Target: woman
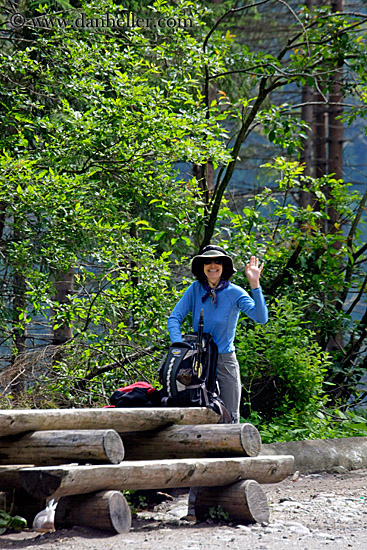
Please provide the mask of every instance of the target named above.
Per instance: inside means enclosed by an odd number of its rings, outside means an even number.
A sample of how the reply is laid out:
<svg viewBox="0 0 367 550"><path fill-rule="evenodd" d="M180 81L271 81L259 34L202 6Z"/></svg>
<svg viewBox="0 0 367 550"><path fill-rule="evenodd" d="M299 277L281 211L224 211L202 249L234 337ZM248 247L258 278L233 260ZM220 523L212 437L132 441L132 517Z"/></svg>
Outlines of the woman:
<svg viewBox="0 0 367 550"><path fill-rule="evenodd" d="M260 285L260 278L263 266L255 256L251 257L250 262L246 265L245 272L251 288L252 298L244 289L228 281L235 272L232 259L220 246L210 245L204 248L201 253L193 258L191 266L192 272L198 280L191 284L175 307L170 316L167 324L170 336L171 342L182 341L180 327L187 314L191 311L193 316L193 329L197 332L200 313L200 309L204 308L204 332L211 333L218 347L217 377L220 391L220 396L231 416L233 423L238 423L240 419L241 384L239 366L236 358L234 344L235 332L240 311L244 313L254 321L260 323L266 323L268 319L268 312Z"/></svg>

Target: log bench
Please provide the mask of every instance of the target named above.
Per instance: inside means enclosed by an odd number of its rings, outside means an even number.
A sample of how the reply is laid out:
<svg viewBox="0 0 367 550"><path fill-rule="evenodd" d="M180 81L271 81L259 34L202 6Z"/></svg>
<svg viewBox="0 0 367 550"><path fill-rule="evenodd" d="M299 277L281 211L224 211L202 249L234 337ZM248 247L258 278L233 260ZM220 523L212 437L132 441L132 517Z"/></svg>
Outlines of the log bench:
<svg viewBox="0 0 367 550"><path fill-rule="evenodd" d="M241 424L185 425L175 425L154 431L125 433L120 433L124 446L126 460L147 460L152 459L157 460L175 458L224 457L259 456L261 449L261 438L257 429L252 424L245 423Z"/></svg>
<svg viewBox="0 0 367 550"><path fill-rule="evenodd" d="M247 423L237 425L218 424L219 415L207 408L127 409L107 409L26 410L0 411L0 490L15 490L18 495L28 495L32 504L54 498L58 500L55 519L55 526L88 525L118 532L127 532L131 524L131 512L121 491L128 490L164 489L199 486L196 511L198 519L205 518L211 507L222 506L235 521L269 521L269 511L265 495L260 484L280 482L293 472L294 456L259 456L261 449L261 438L255 427ZM22 515L19 506L16 513Z"/></svg>
<svg viewBox="0 0 367 550"><path fill-rule="evenodd" d="M119 432L143 431L156 429L174 424L187 424L191 425L204 424L217 424L221 418L210 408L193 407L191 408L125 408L79 409L42 409L33 410L23 409L4 410L0 411L0 437L32 431L56 430L113 429Z"/></svg>
<svg viewBox="0 0 367 550"><path fill-rule="evenodd" d="M52 465L72 462L85 463L105 463L118 464L123 460L125 455L123 443L118 433L114 429L106 430L51 430L31 432L25 434L15 435L0 438L0 465L22 464Z"/></svg>
<svg viewBox="0 0 367 550"><path fill-rule="evenodd" d="M279 455L275 457L269 456L222 458L196 458L141 461L126 461L116 465L68 465L22 468L17 471L22 487L32 496L39 499L89 493L94 491L115 489L120 490L135 490L181 488L193 486L219 486L228 485L244 479L252 479L260 483L269 484L279 482L289 475L293 467L293 457Z"/></svg>
<svg viewBox="0 0 367 550"><path fill-rule="evenodd" d="M55 465L73 462L82 463L92 463L117 464L125 460L137 460L177 458L255 456L259 455L261 450L261 439L258 430L248 423L234 425L230 424L177 425L141 432L118 433L114 430L50 430L30 432L0 438L0 465L23 464L46 465Z"/></svg>

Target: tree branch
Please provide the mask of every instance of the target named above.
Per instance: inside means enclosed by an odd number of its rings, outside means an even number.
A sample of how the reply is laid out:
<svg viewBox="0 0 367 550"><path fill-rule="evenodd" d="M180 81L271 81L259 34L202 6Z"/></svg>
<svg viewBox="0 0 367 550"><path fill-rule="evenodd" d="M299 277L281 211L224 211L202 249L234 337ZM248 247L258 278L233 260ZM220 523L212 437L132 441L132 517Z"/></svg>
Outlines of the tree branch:
<svg viewBox="0 0 367 550"><path fill-rule="evenodd" d="M350 315L354 308L358 303L363 294L365 289L367 285L367 275L366 275L364 280L359 291L357 296L348 309L345 313L348 315Z"/></svg>
<svg viewBox="0 0 367 550"><path fill-rule="evenodd" d="M252 4L240 7L241 8L233 8L229 10L221 16L211 29L205 38L203 44L203 51L205 52L206 47L211 36L225 18L229 15L255 7L270 2L270 0L262 0L262 1Z"/></svg>
<svg viewBox="0 0 367 550"><path fill-rule="evenodd" d="M120 368L125 368L126 366L143 357L150 354L159 348L156 346L150 346L150 347L142 349L127 357L123 360L110 363L101 367L95 367L80 381L78 385L79 389L84 389L88 381L92 380L93 378L97 377L106 372Z"/></svg>
<svg viewBox="0 0 367 550"><path fill-rule="evenodd" d="M366 310L358 326L359 336L358 340L353 341L353 334L351 340L348 350L345 355L342 361L343 366L347 365L348 363L352 363L359 353L363 343L367 335L367 310Z"/></svg>
<svg viewBox="0 0 367 550"><path fill-rule="evenodd" d="M211 206L205 227L204 236L200 247L203 247L209 244L213 234L221 202L225 191L232 177L237 161L241 145L246 138L250 127L258 112L263 102L270 92L283 84L281 81L277 81L267 88L266 87L267 78L263 78L260 83L258 96L247 118L242 124L231 153L232 159L227 166L223 178L216 186L209 206Z"/></svg>
<svg viewBox="0 0 367 550"><path fill-rule="evenodd" d="M293 252L289 258L283 270L276 276L271 285L268 291L269 295L273 295L276 289L282 282L289 273L291 269L295 266L299 256L304 247L297 243Z"/></svg>

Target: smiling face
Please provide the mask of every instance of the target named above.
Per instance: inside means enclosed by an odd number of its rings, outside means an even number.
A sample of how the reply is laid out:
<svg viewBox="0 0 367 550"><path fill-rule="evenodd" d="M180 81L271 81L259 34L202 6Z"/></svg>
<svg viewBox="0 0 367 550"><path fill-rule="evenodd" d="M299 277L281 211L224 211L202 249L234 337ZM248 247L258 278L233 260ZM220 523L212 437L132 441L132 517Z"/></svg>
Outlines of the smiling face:
<svg viewBox="0 0 367 550"><path fill-rule="evenodd" d="M214 259L209 259L205 261L203 268L205 276L207 277L208 283L211 288L215 288L219 283L222 277L223 267L222 263L215 263ZM215 260L218 262L221 260Z"/></svg>

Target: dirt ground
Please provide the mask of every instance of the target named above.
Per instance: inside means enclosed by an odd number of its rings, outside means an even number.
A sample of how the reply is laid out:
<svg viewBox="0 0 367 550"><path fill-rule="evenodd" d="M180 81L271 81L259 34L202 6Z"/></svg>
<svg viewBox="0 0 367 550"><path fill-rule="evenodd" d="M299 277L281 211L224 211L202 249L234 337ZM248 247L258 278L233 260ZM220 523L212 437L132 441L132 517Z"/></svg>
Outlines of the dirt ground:
<svg viewBox="0 0 367 550"><path fill-rule="evenodd" d="M180 495L140 514L138 518L134 518L132 528L128 534L113 534L85 527L76 527L43 534L28 530L17 533L10 533L0 536L0 549L85 550L111 550L131 548L135 550L205 550L218 549L243 550L249 548L257 550L284 550L297 548L297 550L346 549L367 550L367 470L357 470L340 474L329 473L301 475L296 482L289 478L275 485L263 485L271 511L270 522L266 525L244 525L205 523L189 523L180 519L186 512L187 495Z"/></svg>

